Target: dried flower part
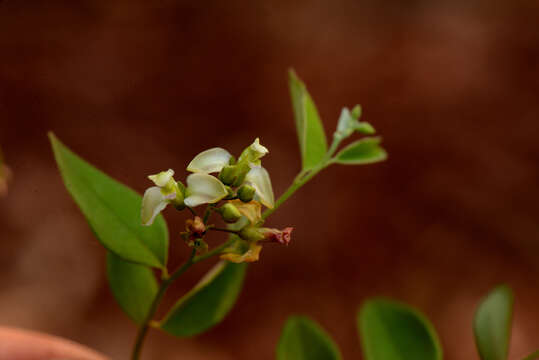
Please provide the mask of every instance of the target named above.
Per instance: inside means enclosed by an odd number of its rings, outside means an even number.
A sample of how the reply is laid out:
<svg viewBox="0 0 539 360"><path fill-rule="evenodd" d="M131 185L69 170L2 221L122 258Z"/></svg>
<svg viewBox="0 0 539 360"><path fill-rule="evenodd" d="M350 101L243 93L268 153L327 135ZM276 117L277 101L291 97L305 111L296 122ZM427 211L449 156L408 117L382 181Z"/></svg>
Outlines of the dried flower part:
<svg viewBox="0 0 539 360"><path fill-rule="evenodd" d="M190 163L187 168L188 171L196 173L203 173L207 174L221 171L224 166L229 164L230 160L232 156L229 152L224 149L216 147L204 151L198 154Z"/></svg>
<svg viewBox="0 0 539 360"><path fill-rule="evenodd" d="M196 216L192 219L190 219L186 220L186 231L190 234L192 238L199 238L203 236L206 231L206 227L203 221L199 216Z"/></svg>
<svg viewBox="0 0 539 360"><path fill-rule="evenodd" d="M264 242L275 242L284 245L288 245L291 240L291 234L293 230L293 227L287 227L282 230L267 228L261 228L264 232Z"/></svg>
<svg viewBox="0 0 539 360"><path fill-rule="evenodd" d="M250 243L247 251L242 254L232 253L226 253L221 255L220 258L234 263L253 262L258 261L260 253L262 249L262 246L255 243Z"/></svg>
<svg viewBox="0 0 539 360"><path fill-rule="evenodd" d="M255 224L261 220L261 204L256 201L252 201L245 203L237 199L229 201L229 203L235 206L240 213L248 219L251 224Z"/></svg>

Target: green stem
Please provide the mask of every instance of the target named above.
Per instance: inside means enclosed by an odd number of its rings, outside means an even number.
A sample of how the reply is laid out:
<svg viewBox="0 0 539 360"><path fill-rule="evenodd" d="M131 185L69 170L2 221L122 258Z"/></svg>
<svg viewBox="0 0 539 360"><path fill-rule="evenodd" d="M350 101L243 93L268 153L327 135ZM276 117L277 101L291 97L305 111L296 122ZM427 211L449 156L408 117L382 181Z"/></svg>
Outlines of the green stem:
<svg viewBox="0 0 539 360"><path fill-rule="evenodd" d="M206 225L212 212L214 208L215 207L211 204L209 204L206 208L206 209L203 216L203 223Z"/></svg>
<svg viewBox="0 0 539 360"><path fill-rule="evenodd" d="M183 264L167 278L165 277L159 288L157 293L151 305L147 315L140 327L137 334L131 357L132 360L138 360L140 357L141 350L152 320L160 302L169 286L181 275L193 265L220 253L226 248L232 244L235 240L233 237L213 250L199 256L195 256L197 250L193 249L190 256L187 261Z"/></svg>
<svg viewBox="0 0 539 360"><path fill-rule="evenodd" d="M208 227L208 230L224 232L235 234L239 233L238 232L238 230L227 229L225 228L220 228L212 226Z"/></svg>
<svg viewBox="0 0 539 360"><path fill-rule="evenodd" d="M342 140L343 139L334 137L333 141L329 149L324 157L318 165L312 169L308 170L303 170L297 175L292 184L279 198L276 202L273 208L267 210L263 213L262 218L262 222L273 213L291 196L300 188L304 185L317 174L322 170L329 166L334 162L332 158L333 155L336 151Z"/></svg>
<svg viewBox="0 0 539 360"><path fill-rule="evenodd" d="M220 254L224 249L228 247L235 241L236 241L236 238L232 237L232 238L212 250L207 252L207 253L197 256L192 260L193 264L197 263L213 256L216 255Z"/></svg>
<svg viewBox="0 0 539 360"><path fill-rule="evenodd" d="M194 248L190 256L187 261L183 264L169 277L163 280L146 316L138 331L135 341L131 358L135 360L139 359L143 344L149 328L149 325L154 315L161 300L169 286L194 263L196 251Z"/></svg>

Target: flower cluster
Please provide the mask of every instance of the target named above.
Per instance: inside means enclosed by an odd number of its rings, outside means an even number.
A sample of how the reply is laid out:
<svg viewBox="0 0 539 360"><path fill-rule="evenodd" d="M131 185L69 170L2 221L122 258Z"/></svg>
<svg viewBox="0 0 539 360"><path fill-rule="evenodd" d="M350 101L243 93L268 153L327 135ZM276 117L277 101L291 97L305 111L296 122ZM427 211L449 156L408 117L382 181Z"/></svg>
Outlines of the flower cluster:
<svg viewBox="0 0 539 360"><path fill-rule="evenodd" d="M207 210L220 214L223 220L229 224L227 231L232 232L236 238L235 242L224 250L222 258L233 262L256 261L261 249L260 242L273 242L288 245L292 228L280 230L261 227L263 222L261 214L262 206L273 209L275 201L269 173L261 164L261 158L269 152L267 148L261 145L258 138L243 151L237 160L227 150L218 147L209 149L198 154L187 166L187 170L192 173L186 179L186 186L181 182L174 179L174 171L170 169L148 177L155 185L146 190L143 197L141 211L142 224L148 226L153 223L157 215L170 204L180 211L187 207L194 213L193 208L202 205L211 206ZM207 220L197 216L186 223L186 232L181 235L192 244L203 244L202 248L208 249L202 239L206 232L215 227L206 224ZM216 207L220 201L224 201L223 205Z"/></svg>

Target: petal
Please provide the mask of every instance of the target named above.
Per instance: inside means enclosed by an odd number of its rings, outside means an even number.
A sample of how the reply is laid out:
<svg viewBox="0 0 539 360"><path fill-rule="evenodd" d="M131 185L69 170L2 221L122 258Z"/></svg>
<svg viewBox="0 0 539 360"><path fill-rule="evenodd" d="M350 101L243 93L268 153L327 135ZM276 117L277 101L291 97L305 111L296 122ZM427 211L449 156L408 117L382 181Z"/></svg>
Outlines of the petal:
<svg viewBox="0 0 539 360"><path fill-rule="evenodd" d="M168 184L168 183L172 178L175 172L171 169L166 170L168 171L163 171L157 174L148 176L149 179L154 182L156 186L161 187L163 187Z"/></svg>
<svg viewBox="0 0 539 360"><path fill-rule="evenodd" d="M219 172L224 166L229 164L230 159L232 155L224 149L216 147L202 152L196 156L190 163L187 168L188 171L196 173L204 173L208 174L214 172Z"/></svg>
<svg viewBox="0 0 539 360"><path fill-rule="evenodd" d="M141 212L141 220L143 225L148 226L152 224L156 216L167 206L168 202L167 197L163 194L158 186L154 186L147 189L144 194L142 201Z"/></svg>
<svg viewBox="0 0 539 360"><path fill-rule="evenodd" d="M207 203L215 203L225 197L228 193L223 183L215 177L207 174L199 173L188 175L187 180L188 189L187 190L188 195L184 201L187 206L193 207Z"/></svg>
<svg viewBox="0 0 539 360"><path fill-rule="evenodd" d="M246 162L251 164L260 165L260 159L269 152L267 148L261 145L257 137L254 142L248 147L243 151L238 160L238 163Z"/></svg>
<svg viewBox="0 0 539 360"><path fill-rule="evenodd" d="M257 222L261 220L261 207L260 203L256 201L252 201L247 203L245 203L240 200L239 199L228 201L235 206L241 214L247 218L252 224L256 224Z"/></svg>
<svg viewBox="0 0 539 360"><path fill-rule="evenodd" d="M266 169L260 166L254 166L248 173L245 180L251 184L255 188L257 197L262 204L269 208L273 208L274 204L274 196L272 187L270 177Z"/></svg>
<svg viewBox="0 0 539 360"><path fill-rule="evenodd" d="M227 261L235 263L250 262L254 262L259 260L259 255L262 249L262 246L255 243L251 243L249 248L244 254L226 253L221 255L220 258Z"/></svg>
<svg viewBox="0 0 539 360"><path fill-rule="evenodd" d="M253 151L258 155L258 159L260 158L269 152L269 150L265 147L260 144L259 139L260 138L256 138L252 145L250 146Z"/></svg>

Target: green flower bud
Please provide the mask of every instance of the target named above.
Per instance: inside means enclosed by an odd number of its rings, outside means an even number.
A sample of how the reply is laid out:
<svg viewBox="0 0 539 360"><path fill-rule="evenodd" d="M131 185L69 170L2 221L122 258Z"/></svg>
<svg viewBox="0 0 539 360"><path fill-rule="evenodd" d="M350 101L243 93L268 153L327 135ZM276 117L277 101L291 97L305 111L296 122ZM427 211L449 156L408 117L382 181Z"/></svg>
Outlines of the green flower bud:
<svg viewBox="0 0 539 360"><path fill-rule="evenodd" d="M238 193L238 197L241 201L246 203L252 201L254 197L255 193L255 189L251 186L247 185L244 185L239 188Z"/></svg>
<svg viewBox="0 0 539 360"><path fill-rule="evenodd" d="M232 185L236 179L238 170L236 166L231 165L227 165L225 166L224 166L219 174L219 178L223 184L228 185Z"/></svg>
<svg viewBox="0 0 539 360"><path fill-rule="evenodd" d="M360 122L355 126L355 130L360 133L362 134L371 135L375 133L376 131L372 125L370 123L366 122Z"/></svg>
<svg viewBox="0 0 539 360"><path fill-rule="evenodd" d="M237 186L241 186L245 180L245 178L250 169L249 165L244 163L245 164L242 164L238 165L238 171L237 176L232 186L237 187Z"/></svg>
<svg viewBox="0 0 539 360"><path fill-rule="evenodd" d="M353 118L357 120L361 116L362 110L361 106L360 105L356 105L351 111L351 116L352 114Z"/></svg>
<svg viewBox="0 0 539 360"><path fill-rule="evenodd" d="M241 218L242 215L238 209L234 205L230 203L226 203L218 209L224 221L228 223L233 223L237 221Z"/></svg>

